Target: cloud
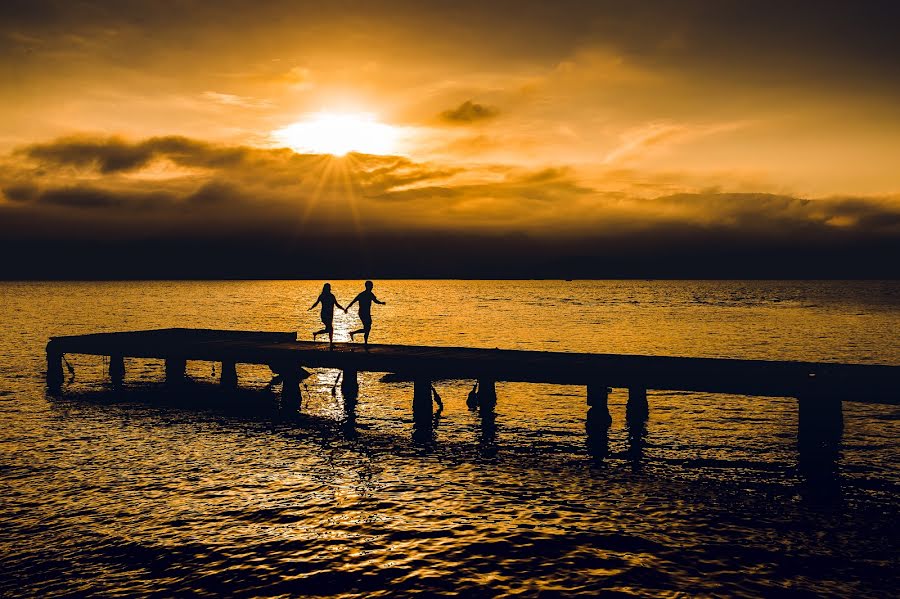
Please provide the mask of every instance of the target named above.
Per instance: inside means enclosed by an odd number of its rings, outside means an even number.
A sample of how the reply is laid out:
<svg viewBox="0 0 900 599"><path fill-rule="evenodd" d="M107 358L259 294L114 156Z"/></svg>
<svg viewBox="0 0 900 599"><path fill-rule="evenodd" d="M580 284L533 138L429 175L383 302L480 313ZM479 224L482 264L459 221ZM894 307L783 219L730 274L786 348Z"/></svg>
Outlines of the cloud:
<svg viewBox="0 0 900 599"><path fill-rule="evenodd" d="M218 146L180 136L153 137L140 142L130 142L118 137L71 136L61 138L49 143L29 145L17 152L46 166L57 167L73 167L83 169L95 169L104 175L135 171L146 167L154 160L164 158L182 166L205 167L221 167L233 165L243 160L248 152L247 148Z"/></svg>
<svg viewBox="0 0 900 599"><path fill-rule="evenodd" d="M256 98L241 96L237 95L212 91L206 91L201 94L202 98L212 102L226 106L232 106L255 109L271 108L273 105L271 101Z"/></svg>
<svg viewBox="0 0 900 599"><path fill-rule="evenodd" d="M448 123L457 125L470 124L491 119L495 117L499 114L499 110L493 107L475 103L471 100L467 100L455 108L443 111L440 116L442 120Z"/></svg>
<svg viewBox="0 0 900 599"><path fill-rule="evenodd" d="M70 208L84 211L103 210L108 213L112 209L126 209L132 211L140 211L157 208L171 204L175 199L172 195L162 192L150 192L139 190L130 190L127 194L108 189L90 186L73 186L69 187L52 188L44 191L34 199L40 204Z"/></svg>
<svg viewBox="0 0 900 599"><path fill-rule="evenodd" d="M711 135L737 130L748 125L746 121L737 121L711 124L701 124L666 122L652 122L627 130L622 134L620 144L607 153L603 160L603 164L619 163L634 159L640 158L651 152L658 151L679 144L687 143Z"/></svg>
<svg viewBox="0 0 900 599"><path fill-rule="evenodd" d="M2 189L4 197L10 201L15 202L31 202L39 196L39 189L34 185L26 183L18 183L12 182Z"/></svg>
<svg viewBox="0 0 900 599"><path fill-rule="evenodd" d="M176 248L196 243L229 255L244 251L274 264L284 260L321 255L321 248L354 247L397 276L411 259L425 270L430 260L445 270L433 274L467 275L457 268L475 269L469 276L501 273L503 263L519 276L529 275L524 265L535 265L534 275L560 272L566 256L595 256L604 265L612 255L650 256L686 276L710 257L727 270L726 256L740 256L745 269L753 266L752 251L762 252L759 263L797 259L797 268L816 260L844 260L844 255L869 264L900 256L900 196L802 198L788 195L700 190L643 197L633 194L634 180L614 186L622 170L588 183L579 171L562 166L531 169L497 165L460 167L416 162L404 157L351 154L342 159L297 153L288 150L222 145L175 135L137 140L81 135L24 147L0 161L0 187L7 202L0 202L0 238L20 244L9 251L47 242L64 251L66 240L120 241L123 257L139 251L128 239L156 240L158 248L171 248L169 260L177 260ZM147 175L159 161L186 169L181 176L158 179ZM358 262L361 256L341 248L329 261L335 269ZM448 252L471 257L456 264L442 256ZM572 259L588 273L598 266ZM641 272L650 272L649 256Z"/></svg>

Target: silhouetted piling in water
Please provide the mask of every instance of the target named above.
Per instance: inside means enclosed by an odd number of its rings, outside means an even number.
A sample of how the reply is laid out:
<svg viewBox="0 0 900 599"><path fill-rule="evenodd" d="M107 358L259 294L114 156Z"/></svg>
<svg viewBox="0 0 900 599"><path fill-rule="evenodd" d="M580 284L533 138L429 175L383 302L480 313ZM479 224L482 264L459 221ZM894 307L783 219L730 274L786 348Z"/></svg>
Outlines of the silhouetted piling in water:
<svg viewBox="0 0 900 599"><path fill-rule="evenodd" d="M801 445L816 446L827 446L839 443L843 432L842 400L831 394L817 392L806 395L801 395L798 399L798 440Z"/></svg>
<svg viewBox="0 0 900 599"><path fill-rule="evenodd" d="M237 386L236 363L267 364L282 380L282 406L291 412L301 409L300 381L309 374L299 365L340 369L342 396L355 399L359 389L359 371L398 372L414 381L412 408L415 426L422 438L430 437L434 427L432 401L439 399L431 383L436 379L477 379L466 403L490 421L497 402L496 381L587 385L586 429L596 453L602 453L612 420L608 406L609 386L629 389L625 418L630 430L630 453L638 457L643 445L642 423L649 417L647 389L757 395L798 398L799 419L798 444L803 468L814 463L834 464L839 453L843 424L841 400L893 404L900 402L900 367L896 366L663 357L408 346L371 345L365 350L351 344L329 345L296 341L294 333L184 329L95 334L52 338L47 346L47 387L53 394L62 390L64 353L77 353L110 356L109 377L114 385L122 385L125 377L125 357L165 358L166 383L175 388L184 381L187 359L221 362L221 386L231 389Z"/></svg>
<svg viewBox="0 0 900 599"><path fill-rule="evenodd" d="M420 436L429 436L431 432L433 424L431 381L426 379L418 379L414 382L413 405L412 403L414 428L418 431Z"/></svg>
<svg viewBox="0 0 900 599"><path fill-rule="evenodd" d="M236 389L238 385L238 380L235 361L223 361L221 368L220 383L223 388L230 389Z"/></svg>
<svg viewBox="0 0 900 599"><path fill-rule="evenodd" d="M587 414L587 428L592 429L608 428L612 423L612 419L608 407L608 389L606 385L601 383L589 383L587 386L587 403L589 407Z"/></svg>
<svg viewBox="0 0 900 599"><path fill-rule="evenodd" d="M47 367L46 378L48 390L52 393L57 393L61 390L64 378L63 364L62 364L64 353L53 351L52 352L48 344L47 355Z"/></svg>
<svg viewBox="0 0 900 599"><path fill-rule="evenodd" d="M626 406L626 420L630 422L643 422L649 417L649 407L647 399L647 392L646 388L640 387L630 387L628 391L628 398Z"/></svg>
<svg viewBox="0 0 900 599"><path fill-rule="evenodd" d="M482 378L478 380L478 393L477 391L479 409L483 410L492 411L496 408L497 398L495 380Z"/></svg>
<svg viewBox="0 0 900 599"><path fill-rule="evenodd" d="M171 357L165 359L165 369L166 383L171 386L176 386L181 385L184 381L186 370L186 359L178 357Z"/></svg>
<svg viewBox="0 0 900 599"><path fill-rule="evenodd" d="M838 467L843 433L843 418L840 398L816 383L811 383L806 394L798 398L798 470L813 490L813 494L831 495L839 491Z"/></svg>
<svg viewBox="0 0 900 599"><path fill-rule="evenodd" d="M108 372L111 384L115 387L121 386L124 382L125 370L124 360L123 356L117 355L113 355L109 357Z"/></svg>
<svg viewBox="0 0 900 599"><path fill-rule="evenodd" d="M588 453L598 465L604 461L609 455L609 426L586 426L586 442Z"/></svg>

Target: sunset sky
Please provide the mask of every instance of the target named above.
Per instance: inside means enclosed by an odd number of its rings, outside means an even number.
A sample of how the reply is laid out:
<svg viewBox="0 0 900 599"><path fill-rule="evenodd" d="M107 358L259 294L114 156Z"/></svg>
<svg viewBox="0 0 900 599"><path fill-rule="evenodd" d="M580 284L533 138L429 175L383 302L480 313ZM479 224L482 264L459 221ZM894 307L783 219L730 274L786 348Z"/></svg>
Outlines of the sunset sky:
<svg viewBox="0 0 900 599"><path fill-rule="evenodd" d="M566 2L454 2L8 1L0 5L0 245L7 257L1 276L587 276L900 276L900 4L893 2Z"/></svg>

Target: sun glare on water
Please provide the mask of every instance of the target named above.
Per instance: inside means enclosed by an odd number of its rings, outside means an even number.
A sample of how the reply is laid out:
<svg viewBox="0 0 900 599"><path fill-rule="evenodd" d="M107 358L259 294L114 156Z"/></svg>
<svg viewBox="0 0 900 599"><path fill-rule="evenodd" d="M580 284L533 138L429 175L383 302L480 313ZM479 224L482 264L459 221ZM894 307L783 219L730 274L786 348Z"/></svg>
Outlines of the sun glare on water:
<svg viewBox="0 0 900 599"><path fill-rule="evenodd" d="M350 152L385 155L396 153L398 133L397 128L377 121L374 115L366 113L341 113L321 112L310 115L305 119L272 132L273 138L298 152L342 156Z"/></svg>

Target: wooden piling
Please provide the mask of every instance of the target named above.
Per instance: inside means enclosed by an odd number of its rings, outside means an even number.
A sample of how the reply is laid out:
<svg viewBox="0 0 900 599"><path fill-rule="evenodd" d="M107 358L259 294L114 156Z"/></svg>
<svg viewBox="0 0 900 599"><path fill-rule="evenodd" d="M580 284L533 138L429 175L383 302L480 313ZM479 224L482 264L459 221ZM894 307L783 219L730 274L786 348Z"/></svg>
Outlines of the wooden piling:
<svg viewBox="0 0 900 599"><path fill-rule="evenodd" d="M125 372L124 358L120 355L112 355L109 359L109 363L108 372L110 380L113 386L118 387L122 385L123 383Z"/></svg>
<svg viewBox="0 0 900 599"><path fill-rule="evenodd" d="M496 388L494 379L482 378L478 380L478 403L481 410L489 411L489 412L494 410L496 406L497 400Z"/></svg>
<svg viewBox="0 0 900 599"><path fill-rule="evenodd" d="M798 398L798 443L804 448L839 444L843 431L842 401L838 396L825 392L821 392L802 396Z"/></svg>
<svg viewBox="0 0 900 599"><path fill-rule="evenodd" d="M608 407L608 388L605 383L595 382L587 385L587 403L590 407L587 414L587 428L608 427L612 424L612 419Z"/></svg>
<svg viewBox="0 0 900 599"><path fill-rule="evenodd" d="M431 388L432 384L429 379L416 379L414 382L413 407L414 421L427 420L430 422L432 415L432 403Z"/></svg>
<svg viewBox="0 0 900 599"><path fill-rule="evenodd" d="M221 372L220 383L223 388L232 389L237 389L238 383L236 368L236 363L232 361L223 361L221 364Z"/></svg>
<svg viewBox="0 0 900 599"><path fill-rule="evenodd" d="M300 376L299 369L295 368L286 368L281 372L282 380L282 409L290 411L300 411L302 399L300 391Z"/></svg>
<svg viewBox="0 0 900 599"><path fill-rule="evenodd" d="M626 420L630 422L641 422L646 420L649 415L649 408L647 398L647 392L646 388L640 387L630 387L628 390L628 398L626 406Z"/></svg>
<svg viewBox="0 0 900 599"><path fill-rule="evenodd" d="M816 384L809 384L805 393L798 398L798 436L797 440L798 458L798 471L820 492L837 483L843 425L842 404L841 397L832 391Z"/></svg>
<svg viewBox="0 0 900 599"><path fill-rule="evenodd" d="M177 358L169 357L165 359L165 367L166 383L170 385L178 385L183 384L186 372L186 360L182 358Z"/></svg>
<svg viewBox="0 0 900 599"><path fill-rule="evenodd" d="M64 378L63 363L62 365L63 354L55 351L48 344L47 353L47 367L46 380L48 389L52 392L57 392L61 390Z"/></svg>

